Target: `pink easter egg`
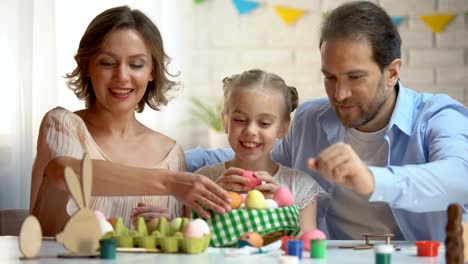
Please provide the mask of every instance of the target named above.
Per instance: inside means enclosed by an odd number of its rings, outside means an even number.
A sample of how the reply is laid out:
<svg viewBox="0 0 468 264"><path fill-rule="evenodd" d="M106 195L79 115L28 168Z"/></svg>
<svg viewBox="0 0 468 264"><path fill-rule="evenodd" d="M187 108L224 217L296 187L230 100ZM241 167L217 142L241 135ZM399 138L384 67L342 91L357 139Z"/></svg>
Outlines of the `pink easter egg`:
<svg viewBox="0 0 468 264"><path fill-rule="evenodd" d="M310 241L313 240L325 240L326 238L325 234L320 230L319 229L315 229L313 230L304 232L304 233L301 238L302 242L303 240L304 249L307 251L311 250L310 249Z"/></svg>
<svg viewBox="0 0 468 264"><path fill-rule="evenodd" d="M107 221L107 219L104 214L100 211L99 210L95 210L94 212L96 216L97 219L99 220L103 220Z"/></svg>
<svg viewBox="0 0 468 264"><path fill-rule="evenodd" d="M183 236L187 238L199 238L203 237L204 233L203 231L196 223L194 224L191 222L190 221L183 229Z"/></svg>
<svg viewBox="0 0 468 264"><path fill-rule="evenodd" d="M283 186L281 186L281 187L277 189L273 196L273 200L275 200L278 205L278 207L281 207L290 206L294 204L294 200L292 195L288 188Z"/></svg>
<svg viewBox="0 0 468 264"><path fill-rule="evenodd" d="M247 195L246 193L241 193L240 196L242 200L242 203L245 203L245 199Z"/></svg>
<svg viewBox="0 0 468 264"><path fill-rule="evenodd" d="M249 189L254 189L255 187L260 185L262 184L261 180L255 177L253 172L251 171L245 171L240 175L242 176L249 179L250 182L248 183L244 183L244 186L251 188Z"/></svg>

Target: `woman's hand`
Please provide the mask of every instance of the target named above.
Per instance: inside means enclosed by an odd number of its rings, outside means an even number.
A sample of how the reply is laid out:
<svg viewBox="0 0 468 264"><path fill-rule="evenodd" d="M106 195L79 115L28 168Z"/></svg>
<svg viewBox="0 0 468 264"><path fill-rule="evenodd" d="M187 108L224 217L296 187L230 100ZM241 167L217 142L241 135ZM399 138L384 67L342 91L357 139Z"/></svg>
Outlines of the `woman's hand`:
<svg viewBox="0 0 468 264"><path fill-rule="evenodd" d="M139 202L137 207L132 209L132 214L131 219L134 226L136 225L138 217L143 217L145 221L146 222L150 221L155 218L160 217L165 217L170 220L171 216L169 210L166 208L164 208L152 205L148 205L141 202Z"/></svg>
<svg viewBox="0 0 468 264"><path fill-rule="evenodd" d="M230 205L231 199L227 192L210 179L202 175L185 172L173 172L174 174L168 180L168 189L171 195L173 195L178 201L195 210L204 218L209 219L210 215L202 206L203 206L207 209L223 214L231 210Z"/></svg>
<svg viewBox="0 0 468 264"><path fill-rule="evenodd" d="M259 171L254 173L254 176L259 179L263 182L263 181L266 183L256 187L255 189L263 193L266 199L272 199L275 192L280 186L279 182L274 179L268 172L264 171Z"/></svg>
<svg viewBox="0 0 468 264"><path fill-rule="evenodd" d="M245 192L250 190L250 188L243 185L249 183L249 179L241 176L240 175L245 171L242 169L234 167L230 167L225 171L223 175L219 177L216 181L216 183L224 189L228 191L239 192Z"/></svg>

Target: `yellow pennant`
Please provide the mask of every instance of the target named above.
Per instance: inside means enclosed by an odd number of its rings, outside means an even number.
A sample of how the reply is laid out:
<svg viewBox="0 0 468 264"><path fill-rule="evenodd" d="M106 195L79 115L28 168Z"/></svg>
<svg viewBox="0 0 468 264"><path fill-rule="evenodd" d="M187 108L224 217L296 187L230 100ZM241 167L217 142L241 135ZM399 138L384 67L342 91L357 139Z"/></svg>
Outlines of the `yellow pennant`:
<svg viewBox="0 0 468 264"><path fill-rule="evenodd" d="M424 22L431 28L434 33L438 33L442 32L445 27L452 21L455 15L452 13L445 13L443 14L424 15L420 16L420 19Z"/></svg>
<svg viewBox="0 0 468 264"><path fill-rule="evenodd" d="M281 6L275 6L275 10L280 17L281 17L285 24L290 25L294 23L301 17L305 14L305 10L301 9L297 9L289 8Z"/></svg>

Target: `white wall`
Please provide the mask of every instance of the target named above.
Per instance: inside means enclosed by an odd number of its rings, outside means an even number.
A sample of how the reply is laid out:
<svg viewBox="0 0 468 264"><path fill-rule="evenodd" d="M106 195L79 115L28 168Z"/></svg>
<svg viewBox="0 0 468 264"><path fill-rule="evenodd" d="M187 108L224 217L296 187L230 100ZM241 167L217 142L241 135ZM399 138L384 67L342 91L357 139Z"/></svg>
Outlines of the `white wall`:
<svg viewBox="0 0 468 264"><path fill-rule="evenodd" d="M286 82L298 88L301 101L311 98L325 96L320 70L320 60L318 46L318 37L323 11L327 11L346 1L328 0L263 0L261 7L244 16L239 16L230 0L209 0L199 5L192 4L191 16L185 22L193 24L193 42L190 66L190 73L182 73L186 76L184 95L196 95L210 102L221 100L222 90L221 80L226 76L255 67L259 67L276 73L285 78ZM401 78L405 85L420 91L439 93L447 93L468 106L468 39L467 20L463 14L468 8L468 0L380 0L375 2L380 4L392 15L407 17L399 27L403 42L402 50L403 66ZM446 28L443 33L435 34L419 19L417 15L445 11L456 12L457 16ZM284 25L272 8L278 4L294 8L303 8L309 10L306 15L291 26ZM185 142L186 147L198 145L210 146L206 133L207 127L198 124L193 132L192 142Z"/></svg>

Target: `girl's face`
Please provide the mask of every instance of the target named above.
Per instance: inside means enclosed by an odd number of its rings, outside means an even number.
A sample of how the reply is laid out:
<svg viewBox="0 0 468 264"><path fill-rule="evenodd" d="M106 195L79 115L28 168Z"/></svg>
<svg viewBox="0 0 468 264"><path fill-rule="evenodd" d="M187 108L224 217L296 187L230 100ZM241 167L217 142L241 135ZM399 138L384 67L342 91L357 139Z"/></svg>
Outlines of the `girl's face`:
<svg viewBox="0 0 468 264"><path fill-rule="evenodd" d="M289 121L283 120L285 104L284 99L279 92L265 89L255 89L251 90L245 89L238 89L231 94L230 102L226 113L223 113L223 123L225 130L228 135L229 142L237 157L250 160L257 160L263 158L269 158L276 139L284 137L288 129Z"/></svg>
<svg viewBox="0 0 468 264"><path fill-rule="evenodd" d="M91 79L96 97L96 103L95 107L102 108L112 112L120 112L133 111L138 103L144 95L149 81L153 81L152 74L152 66L151 53L145 42L138 32L134 30L123 28L110 33L105 39L102 44L100 52L93 57L89 63L89 69L88 74Z"/></svg>

